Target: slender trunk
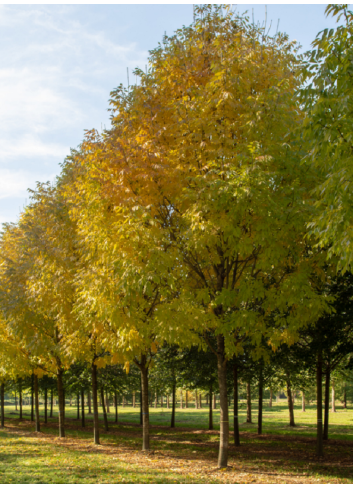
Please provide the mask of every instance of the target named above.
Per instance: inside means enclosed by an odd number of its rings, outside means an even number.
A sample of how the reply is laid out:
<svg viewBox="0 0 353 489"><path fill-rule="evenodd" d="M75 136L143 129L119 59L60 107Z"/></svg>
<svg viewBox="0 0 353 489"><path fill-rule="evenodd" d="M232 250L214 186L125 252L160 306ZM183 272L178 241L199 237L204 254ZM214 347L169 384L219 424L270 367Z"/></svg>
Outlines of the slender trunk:
<svg viewBox="0 0 353 489"><path fill-rule="evenodd" d="M34 374L32 374L31 379L31 420L33 423L34 419Z"/></svg>
<svg viewBox="0 0 353 489"><path fill-rule="evenodd" d="M88 391L88 414L92 414L91 403L91 393L89 389Z"/></svg>
<svg viewBox="0 0 353 489"><path fill-rule="evenodd" d="M97 375L97 367L93 360L92 367L92 395L93 407L94 429L94 443L96 444L100 444L99 424L98 403L98 398Z"/></svg>
<svg viewBox="0 0 353 489"><path fill-rule="evenodd" d="M142 354L141 361L138 365L140 369L141 373L142 397L142 405L143 423L142 427L143 435L143 439L142 450L145 451L150 449L149 440L149 407L148 384L148 367L146 366L147 360L145 355Z"/></svg>
<svg viewBox="0 0 353 489"><path fill-rule="evenodd" d="M336 412L335 403L335 384L333 379L332 384L332 406L331 408L332 412Z"/></svg>
<svg viewBox="0 0 353 489"><path fill-rule="evenodd" d="M4 384L2 381L0 388L0 397L1 421L1 428L4 428L5 425L4 424L5 419L4 412L4 406L5 388Z"/></svg>
<svg viewBox="0 0 353 489"><path fill-rule="evenodd" d="M47 406L48 402L47 387L45 387L44 392L44 423L47 424L48 417Z"/></svg>
<svg viewBox="0 0 353 489"><path fill-rule="evenodd" d="M180 391L180 409L183 409L183 397L182 388Z"/></svg>
<svg viewBox="0 0 353 489"><path fill-rule="evenodd" d="M305 393L306 392L302 391L302 412L305 412L306 408L305 401Z"/></svg>
<svg viewBox="0 0 353 489"><path fill-rule="evenodd" d="M102 386L101 388L101 401L103 412L104 421L105 431L109 431L109 429L107 415L104 396L104 390Z"/></svg>
<svg viewBox="0 0 353 489"><path fill-rule="evenodd" d="M170 401L169 396L170 398L169 394L169 392L166 399L167 405L167 409L170 409Z"/></svg>
<svg viewBox="0 0 353 489"><path fill-rule="evenodd" d="M70 394L69 403L70 407L72 407L72 397Z"/></svg>
<svg viewBox="0 0 353 489"><path fill-rule="evenodd" d="M217 361L218 377L220 396L220 440L218 460L218 468L223 468L227 467L228 457L229 435L229 421L228 410L227 387L227 367L225 353L225 344L223 335L217 335Z"/></svg>
<svg viewBox="0 0 353 489"><path fill-rule="evenodd" d="M213 396L212 388L212 384L210 387L209 394L211 402L209 404L209 425L208 429L211 430L213 430L213 416L212 399L212 394Z"/></svg>
<svg viewBox="0 0 353 489"><path fill-rule="evenodd" d="M172 405L171 422L171 428L174 428L175 426L175 413L176 395L176 386L175 381L174 379L172 390Z"/></svg>
<svg viewBox="0 0 353 489"><path fill-rule="evenodd" d="M60 366L57 371L57 386L59 402L59 436L60 438L65 437L65 430L64 426L65 422L65 401L63 383L63 370Z"/></svg>
<svg viewBox="0 0 353 489"><path fill-rule="evenodd" d="M50 408L50 418L54 417L53 416L53 396L54 398L53 393L53 389L51 389L51 393Z"/></svg>
<svg viewBox="0 0 353 489"><path fill-rule="evenodd" d="M330 368L328 367L326 368L325 377L325 383L324 404L324 419L323 436L323 440L328 440L329 415L329 404L330 382Z"/></svg>
<svg viewBox="0 0 353 489"><path fill-rule="evenodd" d="M323 456L323 432L322 427L323 429L322 422L322 353L323 352L319 351L317 361L317 454L319 457Z"/></svg>
<svg viewBox="0 0 353 489"><path fill-rule="evenodd" d="M84 401L84 389L82 389L81 392L81 419L82 417L81 426L84 427L85 427L85 418Z"/></svg>
<svg viewBox="0 0 353 489"><path fill-rule="evenodd" d="M199 405L198 407L198 397L197 388L195 391L195 409L198 409Z"/></svg>
<svg viewBox="0 0 353 489"><path fill-rule="evenodd" d="M215 411L216 407L216 395L214 392L213 397L213 408Z"/></svg>
<svg viewBox="0 0 353 489"><path fill-rule="evenodd" d="M22 420L23 418L22 406L23 406L22 389L22 382L20 379L19 384L19 419Z"/></svg>
<svg viewBox="0 0 353 489"><path fill-rule="evenodd" d="M271 386L270 388L270 397L269 404L269 408L272 408L273 402L273 390Z"/></svg>
<svg viewBox="0 0 353 489"><path fill-rule="evenodd" d="M114 396L115 412L115 423L118 423L118 403L117 394L115 390Z"/></svg>
<svg viewBox="0 0 353 489"><path fill-rule="evenodd" d="M343 408L346 409L347 407L347 402L346 387L346 383L344 383L344 391L343 404Z"/></svg>
<svg viewBox="0 0 353 489"><path fill-rule="evenodd" d="M155 398L154 407L157 408L157 389L155 392Z"/></svg>
<svg viewBox="0 0 353 489"><path fill-rule="evenodd" d="M289 412L290 421L289 425L292 427L295 427L294 415L293 402L292 396L290 379L288 373L287 375L287 396Z"/></svg>
<svg viewBox="0 0 353 489"><path fill-rule="evenodd" d="M110 413L110 397L108 392L106 392L106 398L105 396L106 404L106 409L107 413Z"/></svg>
<svg viewBox="0 0 353 489"><path fill-rule="evenodd" d="M38 376L36 375L35 374L33 378L34 382L34 386L35 404L35 432L40 432L40 427L39 408L39 397L38 380Z"/></svg>
<svg viewBox="0 0 353 489"><path fill-rule="evenodd" d="M163 407L163 395L162 393L160 403L162 409Z"/></svg>
<svg viewBox="0 0 353 489"><path fill-rule="evenodd" d="M137 407L136 406L136 394L134 390L133 395L133 408Z"/></svg>
<svg viewBox="0 0 353 489"><path fill-rule="evenodd" d="M248 382L246 386L247 390L247 418L246 423L252 423L251 404L251 386L249 382Z"/></svg>
<svg viewBox="0 0 353 489"><path fill-rule="evenodd" d="M258 404L258 434L261 435L262 433L262 420L263 400L263 374L262 365L260 369L259 385Z"/></svg>
<svg viewBox="0 0 353 489"><path fill-rule="evenodd" d="M202 406L202 396L200 393L199 398L199 407L201 410Z"/></svg>
<svg viewBox="0 0 353 489"><path fill-rule="evenodd" d="M81 419L80 418L80 394L78 391L77 396L77 420Z"/></svg>
<svg viewBox="0 0 353 489"><path fill-rule="evenodd" d="M18 410L17 405L17 399L16 390L15 393L15 411L17 411Z"/></svg>
<svg viewBox="0 0 353 489"><path fill-rule="evenodd" d="M235 363L233 367L233 379L234 401L234 445L236 446L240 446L239 426L238 411L238 367L236 363Z"/></svg>

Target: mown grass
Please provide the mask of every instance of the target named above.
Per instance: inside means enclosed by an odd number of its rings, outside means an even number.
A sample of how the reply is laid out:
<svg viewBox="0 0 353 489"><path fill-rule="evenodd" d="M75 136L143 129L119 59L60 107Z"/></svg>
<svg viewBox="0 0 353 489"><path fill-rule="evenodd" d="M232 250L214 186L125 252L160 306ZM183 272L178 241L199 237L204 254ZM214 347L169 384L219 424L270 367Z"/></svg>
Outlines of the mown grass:
<svg viewBox="0 0 353 489"><path fill-rule="evenodd" d="M353 410L338 407L336 413L330 413L330 440L325 443L325 458L319 459L315 455L316 406L309 406L304 414L298 405L295 411L297 427L288 427L288 415L286 403L282 402L270 408L264 407L263 436L256 435L256 410L252 411L254 424L245 424L245 405L240 409L241 448L230 446L229 459L229 469L222 471L217 470L219 410L214 411L214 431L208 431L208 411L206 407L197 411L193 408L177 410L177 428L170 430L170 411L165 408L151 408L151 452L141 452L141 428L139 424L139 408L119 407L119 424L114 424L114 412L109 414L110 431L105 433L101 424L101 446L94 446L92 438L92 416L86 414L87 427L83 430L76 419L76 407L66 407L67 427L67 438L63 440L58 439L57 417L50 419L47 426L42 423L42 434L34 434L34 423L29 421L29 407L24 407L25 420L19 421L13 406L6 406L6 429L0 432L0 480L4 483L203 483L208 482L227 483L262 482L353 483Z"/></svg>

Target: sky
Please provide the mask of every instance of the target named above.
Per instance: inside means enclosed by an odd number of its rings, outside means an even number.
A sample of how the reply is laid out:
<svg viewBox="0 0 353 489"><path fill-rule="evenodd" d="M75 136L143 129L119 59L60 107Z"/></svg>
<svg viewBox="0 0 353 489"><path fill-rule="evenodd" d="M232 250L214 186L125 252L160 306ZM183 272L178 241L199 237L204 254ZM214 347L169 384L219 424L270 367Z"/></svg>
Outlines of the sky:
<svg viewBox="0 0 353 489"><path fill-rule="evenodd" d="M127 67L133 83L132 71L136 67L144 68L147 62L148 51L158 46L165 32L170 35L177 29L192 22L193 14L193 4L113 5L2 5L0 7L0 175L0 223L17 221L20 212L28 201L28 188L35 188L37 181L53 181L60 170L59 164L83 139L85 130L95 128L99 130L110 125L108 109L109 93L121 83L127 85ZM288 34L290 39L299 41L303 51L308 50L317 33L327 27L336 27L335 20L324 16L325 4L299 4L293 5L269 4L267 8L267 23L272 22L274 33L279 19L279 30ZM251 18L253 8L255 22L263 22L265 15L265 5L238 4L232 7L240 12L248 10Z"/></svg>

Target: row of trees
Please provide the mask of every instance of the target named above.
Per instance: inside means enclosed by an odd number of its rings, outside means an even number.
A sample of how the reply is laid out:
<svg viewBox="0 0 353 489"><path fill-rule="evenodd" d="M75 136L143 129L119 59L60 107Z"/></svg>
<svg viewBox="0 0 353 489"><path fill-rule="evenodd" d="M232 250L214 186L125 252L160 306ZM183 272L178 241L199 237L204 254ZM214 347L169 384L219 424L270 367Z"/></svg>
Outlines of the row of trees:
<svg viewBox="0 0 353 489"><path fill-rule="evenodd" d="M327 164L341 160L340 145L345 140L343 122L330 123L330 136L317 130L320 112L331 118L329 108L323 109L321 99L341 89L340 83L326 77L327 67L332 65L331 52L340 49L340 60L349 59L352 16L344 5L328 8L345 15L346 25L317 39L316 48L304 66L295 43L279 32L271 37L264 27L255 26L248 19L216 5L197 8L193 25L181 29L151 52L147 71L135 70L140 83L111 92L112 128L103 132L87 131L83 143L67 157L55 185L39 183L17 224L5 224L0 242L1 378L7 380L33 374L36 419L39 430L38 376L56 377L59 406L59 436L65 436L64 375L73 364L89 366L94 418L94 441L99 444L98 403L99 379L110 366L122 365L128 374L132 364L141 372L143 449L149 450L149 371L164 361L164 378L176 376L178 351L189 351L189 362L204 382L217 383L220 403L220 438L218 467L227 467L229 439L229 371L232 375L234 398L235 442L239 443L237 416L237 379L244 368L257 371L260 390L281 356L290 373L314 366L317 378L318 454L322 455L322 374L346 362L351 350L351 274L337 275L337 266L348 271L350 253L337 256L340 229L335 225L336 239L324 238L323 214L327 213L327 201L315 197L329 191ZM348 188L341 167L342 183L340 195ZM346 85L350 83L349 66L345 67ZM345 88L342 108L351 95ZM339 112L334 117L349 119L345 112ZM308 235L307 223L313 223Z"/></svg>

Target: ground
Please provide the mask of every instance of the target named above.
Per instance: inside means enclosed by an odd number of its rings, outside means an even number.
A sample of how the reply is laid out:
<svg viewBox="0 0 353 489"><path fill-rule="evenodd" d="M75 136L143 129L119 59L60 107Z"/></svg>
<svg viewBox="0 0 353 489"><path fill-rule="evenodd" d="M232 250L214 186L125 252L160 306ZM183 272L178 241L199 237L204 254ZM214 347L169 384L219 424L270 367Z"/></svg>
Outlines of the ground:
<svg viewBox="0 0 353 489"><path fill-rule="evenodd" d="M245 423L245 405L241 407L240 416L241 447L234 447L231 440L228 470L217 470L218 433L219 409L214 412L215 430L207 430L208 412L206 408L177 410L177 428L169 429L170 411L164 408L151 409L151 452L141 452L141 428L139 424L139 410L131 407L119 408L119 423L114 423L114 414L110 412L110 430L107 434L101 427L101 446L94 446L92 438L92 417L88 415L88 427L82 428L76 419L76 409L67 407L67 439L58 439L57 417L52 418L47 425L42 424L42 433L34 433L34 423L29 421L29 408L25 408L25 419L21 422L13 406L6 406L6 428L0 431L0 479L2 483L227 483L353 483L353 409L338 408L337 413L330 413L330 440L324 443L325 456L320 461L315 455L315 406L309 406L304 414L298 405L295 411L296 427L289 428L287 405L283 402L264 409L263 436L256 435L256 424L249 425ZM252 421L256 421L256 413L254 409Z"/></svg>

